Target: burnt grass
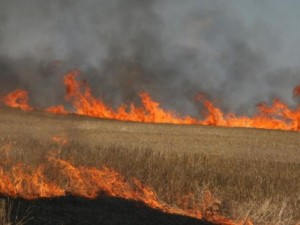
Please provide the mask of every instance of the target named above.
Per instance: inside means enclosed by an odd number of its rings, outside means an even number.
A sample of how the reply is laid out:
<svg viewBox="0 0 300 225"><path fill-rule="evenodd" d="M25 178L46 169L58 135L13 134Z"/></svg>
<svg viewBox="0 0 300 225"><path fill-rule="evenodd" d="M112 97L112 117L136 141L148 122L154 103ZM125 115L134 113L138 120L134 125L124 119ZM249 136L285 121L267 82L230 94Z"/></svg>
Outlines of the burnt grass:
<svg viewBox="0 0 300 225"><path fill-rule="evenodd" d="M249 215L254 224L275 224L294 225L300 223L300 132L291 132L271 130L193 126L181 126L166 124L148 124L124 122L83 117L74 115L64 116L52 115L41 112L24 113L18 110L0 108L0 168L7 169L12 168L6 165L3 159L10 160L15 164L20 162L33 168L46 162L49 151L55 150L56 156L71 163L76 167L80 166L100 169L106 166L118 172L128 181L135 177L154 190L159 200L173 206L182 207L180 197L187 196L191 193L195 194L189 203L188 208L197 207L207 200L207 189L214 198L208 199L210 203L218 203L218 212L225 217L239 221ZM149 208L140 203L111 198L102 198L91 200L68 196L64 198L27 201L19 199L12 200L15 208L21 202L21 210L31 208L33 220L29 224L77 224L97 224L114 224L110 221L119 221L112 218L121 215L120 224L145 224L194 224L202 224L202 222L189 218L173 215L168 215ZM60 137L67 140L66 144L54 142L52 137ZM46 176L51 180L57 179L57 173L50 173ZM61 218L63 222L55 222L55 218ZM203 213L209 208L199 208ZM97 222L97 220L105 217L105 221ZM93 215L97 215L96 219L92 219ZM145 219L141 223L137 219Z"/></svg>
<svg viewBox="0 0 300 225"><path fill-rule="evenodd" d="M211 223L205 221L201 221L197 219L184 216L164 213L158 210L152 209L140 202L124 200L124 199L112 197L99 197L95 199L88 199L80 197L70 196L63 196L65 197L47 198L42 198L34 200L27 200L20 198L9 199L9 201L12 208L11 217L11 221L17 221L23 218L28 218L26 224L33 225L98 225L158 225L210 225Z"/></svg>

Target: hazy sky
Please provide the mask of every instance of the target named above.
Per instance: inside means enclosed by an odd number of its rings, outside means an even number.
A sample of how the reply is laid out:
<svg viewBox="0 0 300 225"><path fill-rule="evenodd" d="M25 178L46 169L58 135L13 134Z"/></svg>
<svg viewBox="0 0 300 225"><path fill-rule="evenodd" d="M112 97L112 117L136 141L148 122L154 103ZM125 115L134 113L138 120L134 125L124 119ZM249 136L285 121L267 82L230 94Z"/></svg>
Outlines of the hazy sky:
<svg viewBox="0 0 300 225"><path fill-rule="evenodd" d="M217 99L218 103L224 110L251 114L257 102L264 101L270 102L276 95L291 104L295 104L291 94L292 88L300 82L300 30L298 24L300 20L300 1L294 0L165 0L142 1L138 0L90 0L82 1L76 0L54 1L26 0L0 0L0 95L17 87L29 89L32 103L40 107L61 102L64 90L61 84L64 73L71 69L80 69L83 73L82 77L92 84L94 93L113 105L138 100L137 93L146 90L156 99L162 102L163 107L173 109L183 113L197 113L199 109L192 100L196 93L204 91L210 99ZM56 60L60 60L61 64L52 64Z"/></svg>

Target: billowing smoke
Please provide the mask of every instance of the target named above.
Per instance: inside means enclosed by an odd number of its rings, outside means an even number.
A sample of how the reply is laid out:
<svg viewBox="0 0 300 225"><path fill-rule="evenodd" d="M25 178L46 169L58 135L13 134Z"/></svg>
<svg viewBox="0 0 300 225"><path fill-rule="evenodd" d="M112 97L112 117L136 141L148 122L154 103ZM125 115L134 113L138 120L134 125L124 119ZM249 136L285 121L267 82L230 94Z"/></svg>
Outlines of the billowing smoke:
<svg viewBox="0 0 300 225"><path fill-rule="evenodd" d="M43 107L63 102L64 89L62 82L64 73L72 69L82 70L82 76L92 87L93 93L111 105L138 101L138 92L147 91L156 100L162 102L162 107L184 114L197 114L199 109L192 100L198 92L205 93L211 99L215 99L224 110L240 113L253 113L254 106L261 101L271 101L273 97L278 97L293 105L292 88L300 82L300 31L298 27L300 2L296 0L281 1L277 0L243 0L239 1L229 0L111 0L60 0L44 1L36 0L20 1L0 0L0 96L16 88L23 88L29 91L31 104L37 107Z"/></svg>

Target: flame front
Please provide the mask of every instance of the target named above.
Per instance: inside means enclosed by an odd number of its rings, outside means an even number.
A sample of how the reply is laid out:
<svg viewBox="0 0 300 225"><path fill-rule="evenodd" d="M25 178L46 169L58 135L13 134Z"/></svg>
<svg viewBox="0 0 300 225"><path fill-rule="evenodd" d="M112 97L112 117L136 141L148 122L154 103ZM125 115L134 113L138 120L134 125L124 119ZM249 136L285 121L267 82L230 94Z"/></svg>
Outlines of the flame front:
<svg viewBox="0 0 300 225"><path fill-rule="evenodd" d="M63 107L65 106L59 105L57 106L52 106L44 110L47 111L45 112L56 114L66 114L64 115L68 114L68 111Z"/></svg>
<svg viewBox="0 0 300 225"><path fill-rule="evenodd" d="M19 89L16 89L16 90L12 92L5 96L4 101L4 103L8 106L12 107L13 108L19 108L23 110L24 111L30 111L34 109L30 106L29 107L28 100L29 100L27 91Z"/></svg>
<svg viewBox="0 0 300 225"><path fill-rule="evenodd" d="M190 116L180 117L175 113L165 110L160 107L160 103L154 101L147 92L141 93L140 95L142 106L138 107L133 104L120 106L118 109L114 110L101 100L96 98L92 95L89 87L85 82L81 82L76 79L79 74L77 71L72 71L65 76L64 83L66 87L66 93L65 100L71 102L77 114L95 117L129 121L152 123L194 124L234 127L244 127L287 130L291 130L300 131L300 105L297 109L292 109L283 102L278 99L274 100L272 105L260 104L258 107L258 112L252 117L242 116L238 116L233 113L224 114L221 109L217 107L210 101L202 97L200 99L203 103L206 109L206 117L202 120L196 119ZM300 85L293 90L294 96L300 96Z"/></svg>
<svg viewBox="0 0 300 225"><path fill-rule="evenodd" d="M157 197L155 193L151 188L144 185L137 179L133 179L132 184L127 183L123 176L115 171L105 167L102 169L83 167L76 167L69 162L55 157L49 156L46 163L35 168L19 163L15 165L11 166L9 170L5 169L0 164L0 193L12 197L21 197L27 199L46 198L64 196L67 194L76 196L80 196L91 199L98 197L102 194L113 197L119 197L124 199L142 202L152 208L160 210L165 213L178 214L192 217L200 219L204 218L209 221L222 225L232 225L245 224L250 225L251 221L243 221L236 223L219 215L213 214L202 214L199 208L181 208L172 206L160 201Z"/></svg>
<svg viewBox="0 0 300 225"><path fill-rule="evenodd" d="M115 109L106 104L100 99L93 96L90 88L86 82L77 80L79 73L78 71L72 71L65 75L64 82L66 90L65 100L71 103L75 112L80 115L118 120L151 123L191 124L208 125L231 127L238 127L259 128L270 129L289 130L300 131L300 106L293 109L279 99L274 99L272 104L268 105L264 103L258 105L257 113L253 117L243 116L239 116L233 113L225 113L210 101L201 96L200 100L206 108L204 119L197 119L190 116L186 116L182 117L173 112L165 110L160 107L160 103L153 100L148 93L144 92L139 95L141 102L141 106L137 106L133 104L123 105ZM4 103L9 106L16 108L20 108L25 111L33 110L28 104L28 96L26 91L22 90L16 90L5 97ZM47 113L66 114L73 112L65 109L63 105L53 106L46 109ZM293 92L294 98L299 97L300 93L300 85L294 88Z"/></svg>
<svg viewBox="0 0 300 225"><path fill-rule="evenodd" d="M84 82L77 81L76 78L78 75L78 71L73 71L65 76L64 83L66 87L66 93L65 100L71 102L77 114L95 117L113 119L120 120L141 122L152 123L168 123L183 124L187 124L198 123L190 117L181 118L174 115L176 114L162 109L159 107L159 103L152 100L148 93L141 93L140 96L142 103L142 107L137 107L133 104L129 105L124 105L120 106L117 110L114 110L99 99L95 98L92 94L90 89L88 85Z"/></svg>
<svg viewBox="0 0 300 225"><path fill-rule="evenodd" d="M144 92L139 94L142 105L138 106L131 104L127 105L123 104L119 108L115 109L106 104L101 100L93 96L90 88L86 82L77 80L79 73L78 71L72 71L64 77L64 83L66 90L65 100L71 103L76 113L80 115L102 118L130 121L149 123L162 123L185 124L192 124L234 127L262 128L267 129L289 130L300 131L300 106L294 109L278 99L274 99L272 105L260 104L257 112L253 117L243 116L239 116L233 113L229 113L225 114L221 109L217 107L210 101L201 96L200 100L206 108L205 118L201 120L189 116L179 117L176 113L162 109L159 102L153 100L148 93ZM4 99L4 103L8 106L21 109L25 111L29 111L33 109L28 103L28 95L26 91L22 90L15 90L7 95ZM48 107L45 111L56 114L67 114L72 112L65 109L62 105ZM293 93L294 97L300 97L300 84L294 88Z"/></svg>

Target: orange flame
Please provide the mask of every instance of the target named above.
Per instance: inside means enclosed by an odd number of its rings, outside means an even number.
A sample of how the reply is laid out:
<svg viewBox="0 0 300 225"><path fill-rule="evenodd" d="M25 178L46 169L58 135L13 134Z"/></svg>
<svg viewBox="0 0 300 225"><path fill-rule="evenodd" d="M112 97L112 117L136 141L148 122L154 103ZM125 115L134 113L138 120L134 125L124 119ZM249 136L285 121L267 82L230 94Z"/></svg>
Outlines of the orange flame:
<svg viewBox="0 0 300 225"><path fill-rule="evenodd" d="M19 108L23 110L24 111L30 111L34 109L28 104L28 95L27 91L19 89L16 90L8 94L4 99L4 103L8 106L14 108Z"/></svg>
<svg viewBox="0 0 300 225"><path fill-rule="evenodd" d="M141 93L140 95L143 105L142 107L137 107L132 104L129 106L124 105L120 106L117 110L113 110L112 108L108 106L101 100L94 97L91 93L89 86L84 82L80 82L76 80L78 73L77 71L73 71L65 76L64 83L66 87L66 93L65 99L71 102L77 114L95 117L113 119L129 121L146 122L151 123L166 123L187 124L191 124L196 121L189 117L182 118L178 117L173 113L162 109L159 107L159 103L152 100L150 96L146 93Z"/></svg>
<svg viewBox="0 0 300 225"><path fill-rule="evenodd" d="M140 95L142 106L138 107L132 104L130 105L122 105L116 110L114 110L108 106L101 100L94 97L91 93L89 86L85 83L75 80L79 73L76 71L72 71L65 76L64 83L66 87L66 94L65 99L71 102L77 114L95 117L105 118L129 121L133 121L151 123L163 123L186 124L196 124L220 126L233 127L244 127L288 130L300 131L300 106L296 109L292 109L278 99L274 100L272 105L260 104L258 107L258 112L254 117L238 116L232 113L224 114L221 109L217 107L210 101L201 96L201 97L197 99L202 101L207 111L206 117L202 120L195 119L190 116L180 117L174 113L161 108L159 103L154 101L147 93L141 93ZM298 95L300 92L300 85L294 89L294 95Z"/></svg>
<svg viewBox="0 0 300 225"><path fill-rule="evenodd" d="M95 198L103 194L113 197L119 197L124 199L142 202L152 208L160 210L166 213L177 214L188 216L200 219L204 219L222 225L230 225L239 224L214 213L210 214L208 213L202 214L199 208L181 208L169 205L160 201L153 190L136 179L133 179L133 184L127 183L124 177L115 171L105 167L101 169L82 167L76 167L69 162L49 156L47 162L34 168L19 163L11 167L8 171L0 166L0 193L12 197L21 197L27 199L34 199L44 197L57 197L69 194L76 196L81 196L87 198ZM246 224L244 220L242 224Z"/></svg>
<svg viewBox="0 0 300 225"><path fill-rule="evenodd" d="M271 105L263 103L258 106L257 112L253 117L243 116L239 116L233 113L229 113L225 114L221 109L217 107L210 101L201 96L196 99L202 102L206 109L205 118L201 120L188 116L182 117L173 112L165 110L160 107L160 103L153 100L147 92L140 93L141 106L137 106L133 104L126 105L122 105L116 109L111 108L101 100L93 96L90 88L86 82L77 80L79 73L78 71L71 71L64 77L64 83L66 90L65 100L71 103L76 113L80 115L103 118L130 121L153 123L193 124L208 125L231 127L240 127L257 128L272 129L300 131L300 106L293 109L279 99L275 99ZM25 111L33 110L28 104L28 96L26 91L20 90L16 90L5 97L5 104L12 107L20 108ZM62 105L50 107L46 109L47 112L57 114L66 114L70 113ZM300 96L300 85L293 89L294 96Z"/></svg>
<svg viewBox="0 0 300 225"><path fill-rule="evenodd" d="M65 108L64 106L60 105L56 106L53 106L49 107L46 109L45 110L46 112L54 114L62 114L67 115L68 113L68 112Z"/></svg>
<svg viewBox="0 0 300 225"><path fill-rule="evenodd" d="M194 195L190 194L177 201L180 207L170 205L160 201L155 192L149 187L145 185L140 181L133 178L131 183L127 182L125 178L117 172L106 167L99 169L91 167L75 166L68 161L55 157L50 150L47 156L47 161L35 166L25 165L21 163L16 163L11 160L4 161L0 161L0 194L12 197L20 197L31 200L32 199L58 197L68 195L79 196L91 199L104 195L142 202L151 208L160 210L165 213L176 214L207 220L222 225L252 225L248 219L235 223L213 211L211 207L214 203L218 202L209 191L206 191L202 201L197 201ZM65 145L68 141L65 137L55 136L51 140L60 145ZM0 149L0 154L3 153L9 159L9 153L12 149L12 145L9 144Z"/></svg>
<svg viewBox="0 0 300 225"><path fill-rule="evenodd" d="M210 125L232 127L240 127L261 128L268 129L289 130L300 131L300 108L294 110L289 108L286 104L277 99L276 98L271 106L264 104L260 104L258 107L259 112L255 116L251 117L241 116L237 116L233 113L225 115L221 110L213 105L210 101L206 100L204 104L208 111L207 117L201 123L205 125Z"/></svg>

